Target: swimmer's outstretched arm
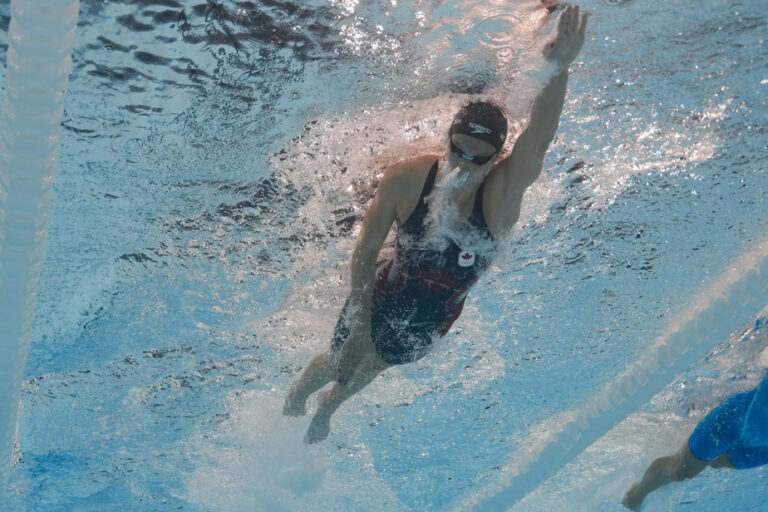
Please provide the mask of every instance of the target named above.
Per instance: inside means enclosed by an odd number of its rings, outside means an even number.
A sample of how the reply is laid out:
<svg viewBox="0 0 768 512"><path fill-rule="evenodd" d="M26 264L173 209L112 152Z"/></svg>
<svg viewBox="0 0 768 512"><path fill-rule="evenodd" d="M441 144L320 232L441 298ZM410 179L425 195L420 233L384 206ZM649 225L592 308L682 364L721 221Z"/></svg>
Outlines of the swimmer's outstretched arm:
<svg viewBox="0 0 768 512"><path fill-rule="evenodd" d="M554 137L559 123L565 96L568 76L568 68L581 50L584 44L588 17L587 13L580 13L578 5L569 5L559 15L556 33L553 39L546 44L543 50L545 58L556 66L554 76L534 102L531 115L531 120L526 130L526 136L532 140L524 142L535 148L538 154L543 156Z"/></svg>
<svg viewBox="0 0 768 512"><path fill-rule="evenodd" d="M588 14L579 12L579 6L569 5L559 16L556 34L552 40L546 44L543 51L548 62L555 64L556 68L554 76L534 101L529 124L516 142L510 160L512 164L517 164L514 174L520 183L518 185L528 186L538 178L544 156L557 131L566 93L569 67L582 48L585 38Z"/></svg>
<svg viewBox="0 0 768 512"><path fill-rule="evenodd" d="M487 185L484 190L489 192L487 198L491 204L504 205L485 213L498 232L508 229L518 220L522 195L526 188L533 184L541 173L544 156L556 133L564 102L568 78L568 67L581 50L585 39L587 20L587 13L579 13L579 6L569 5L560 12L556 33L553 39L545 45L543 52L547 60L556 66L554 75L534 101L529 124L516 141L510 156L501 161L489 176Z"/></svg>

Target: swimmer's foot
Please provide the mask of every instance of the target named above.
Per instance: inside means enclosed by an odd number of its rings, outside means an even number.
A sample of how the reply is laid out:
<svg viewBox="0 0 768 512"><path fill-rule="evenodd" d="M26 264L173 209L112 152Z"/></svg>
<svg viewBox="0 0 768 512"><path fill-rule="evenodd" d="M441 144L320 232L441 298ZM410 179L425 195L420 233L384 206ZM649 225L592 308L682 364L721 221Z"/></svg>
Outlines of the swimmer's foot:
<svg viewBox="0 0 768 512"><path fill-rule="evenodd" d="M283 411L283 415L296 417L306 415L306 398L303 400L299 400L299 397L296 397L296 391L297 383L294 383L286 394Z"/></svg>
<svg viewBox="0 0 768 512"><path fill-rule="evenodd" d="M305 444L313 444L325 440L328 436L330 432L330 421L331 415L326 412L325 403L329 400L330 391L323 391L318 394L318 410L312 419L304 439Z"/></svg>
<svg viewBox="0 0 768 512"><path fill-rule="evenodd" d="M639 490L639 484L634 484L624 496L622 501L622 505L623 505L628 509L634 512L639 512L641 508L644 497L640 495Z"/></svg>

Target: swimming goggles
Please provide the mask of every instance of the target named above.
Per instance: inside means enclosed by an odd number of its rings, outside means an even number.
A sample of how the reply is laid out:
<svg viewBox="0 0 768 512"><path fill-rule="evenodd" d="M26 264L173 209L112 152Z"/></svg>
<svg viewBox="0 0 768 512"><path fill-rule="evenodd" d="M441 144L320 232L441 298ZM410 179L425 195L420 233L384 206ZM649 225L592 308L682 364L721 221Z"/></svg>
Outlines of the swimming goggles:
<svg viewBox="0 0 768 512"><path fill-rule="evenodd" d="M496 156L496 152L490 155L486 156L470 156L466 154L451 140L450 143L450 151L454 154L461 158L468 160L472 163L476 165L482 165L490 161Z"/></svg>

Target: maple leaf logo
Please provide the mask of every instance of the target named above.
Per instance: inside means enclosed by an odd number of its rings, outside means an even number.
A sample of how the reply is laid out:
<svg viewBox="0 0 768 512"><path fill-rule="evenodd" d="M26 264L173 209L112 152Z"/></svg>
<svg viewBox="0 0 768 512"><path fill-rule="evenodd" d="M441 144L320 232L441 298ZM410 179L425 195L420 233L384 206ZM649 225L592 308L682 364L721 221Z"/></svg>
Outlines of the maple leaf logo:
<svg viewBox="0 0 768 512"><path fill-rule="evenodd" d="M473 265L475 261L475 254L470 251L464 251L459 254L458 265L462 267L469 267Z"/></svg>

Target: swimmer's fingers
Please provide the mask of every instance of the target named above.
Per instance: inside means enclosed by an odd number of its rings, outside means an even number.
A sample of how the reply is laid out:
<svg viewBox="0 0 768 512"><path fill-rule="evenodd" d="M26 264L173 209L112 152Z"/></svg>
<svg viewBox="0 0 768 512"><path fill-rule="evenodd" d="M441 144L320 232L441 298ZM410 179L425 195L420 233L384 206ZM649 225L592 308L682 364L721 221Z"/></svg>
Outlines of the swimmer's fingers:
<svg viewBox="0 0 768 512"><path fill-rule="evenodd" d="M557 30L558 34L564 34L566 31L568 25L568 21L570 9L570 6L567 6L560 15L558 21L558 25Z"/></svg>
<svg viewBox="0 0 768 512"><path fill-rule="evenodd" d="M578 5L573 5L571 9L571 16L569 20L568 33L574 33L578 31L579 17L579 9Z"/></svg>
<svg viewBox="0 0 768 512"><path fill-rule="evenodd" d="M560 15L558 27L558 32L561 34L568 35L577 32L579 27L579 9L578 5L568 4Z"/></svg>
<svg viewBox="0 0 768 512"><path fill-rule="evenodd" d="M585 36L587 23L589 16L589 12L585 12L581 14L580 19L580 24L578 30L579 34L583 37Z"/></svg>
<svg viewBox="0 0 768 512"><path fill-rule="evenodd" d="M573 5L568 5L560 16L563 18L563 25L561 29L559 33L567 35L571 33L571 25L573 25Z"/></svg>
<svg viewBox="0 0 768 512"><path fill-rule="evenodd" d="M568 5L560 15L558 22L557 33L554 39L547 43L543 49L545 57L556 61L563 67L567 67L574 59L581 49L585 39L586 23L586 15L579 12L579 7L575 5Z"/></svg>

